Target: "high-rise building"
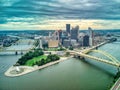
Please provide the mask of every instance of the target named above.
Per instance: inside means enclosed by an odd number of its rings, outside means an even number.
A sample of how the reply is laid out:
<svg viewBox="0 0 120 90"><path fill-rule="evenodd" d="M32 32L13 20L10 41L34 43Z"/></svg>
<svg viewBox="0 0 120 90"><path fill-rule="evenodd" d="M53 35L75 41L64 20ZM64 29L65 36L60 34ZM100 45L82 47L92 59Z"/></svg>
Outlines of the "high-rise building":
<svg viewBox="0 0 120 90"><path fill-rule="evenodd" d="M39 42L38 47L38 48L42 48L40 49L44 48L41 46L43 45L42 41L43 37L41 36L35 36L34 39L38 40L38 44Z"/></svg>
<svg viewBox="0 0 120 90"><path fill-rule="evenodd" d="M59 39L63 38L62 37L62 30L58 30L59 35Z"/></svg>
<svg viewBox="0 0 120 90"><path fill-rule="evenodd" d="M59 38L59 43L61 46L62 42L62 30L58 30Z"/></svg>
<svg viewBox="0 0 120 90"><path fill-rule="evenodd" d="M93 31L91 27L88 27L89 33L89 45L92 46L93 46L94 42L94 38Z"/></svg>
<svg viewBox="0 0 120 90"><path fill-rule="evenodd" d="M67 32L63 31L65 32L62 32L61 40L61 44L63 44L64 40L67 39L68 39L68 37Z"/></svg>
<svg viewBox="0 0 120 90"><path fill-rule="evenodd" d="M52 34L53 33L49 32L49 38L51 38Z"/></svg>
<svg viewBox="0 0 120 90"><path fill-rule="evenodd" d="M71 39L74 39L78 41L79 30L79 26L75 26L77 27L71 29Z"/></svg>
<svg viewBox="0 0 120 90"><path fill-rule="evenodd" d="M66 30L67 34L70 34L70 24L66 24Z"/></svg>
<svg viewBox="0 0 120 90"><path fill-rule="evenodd" d="M48 47L51 48L57 48L59 44L59 41L57 40L49 40L48 43Z"/></svg>
<svg viewBox="0 0 120 90"><path fill-rule="evenodd" d="M87 35L86 34L83 38L83 46L86 46L84 47L89 46L89 36Z"/></svg>
<svg viewBox="0 0 120 90"><path fill-rule="evenodd" d="M42 45L42 37L39 37L39 48L43 49L41 48L43 48Z"/></svg>
<svg viewBox="0 0 120 90"><path fill-rule="evenodd" d="M59 40L59 32L57 31L55 31L53 35L53 39L55 40Z"/></svg>
<svg viewBox="0 0 120 90"><path fill-rule="evenodd" d="M63 46L65 47L69 47L71 44L70 40L66 39L63 41Z"/></svg>

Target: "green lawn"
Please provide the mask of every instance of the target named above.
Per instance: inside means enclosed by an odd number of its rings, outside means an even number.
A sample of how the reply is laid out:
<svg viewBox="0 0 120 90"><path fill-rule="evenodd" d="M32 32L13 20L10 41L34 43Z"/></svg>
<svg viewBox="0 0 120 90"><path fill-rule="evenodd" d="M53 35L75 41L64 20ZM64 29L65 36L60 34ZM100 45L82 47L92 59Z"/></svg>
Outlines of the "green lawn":
<svg viewBox="0 0 120 90"><path fill-rule="evenodd" d="M38 61L40 61L42 59L46 59L48 57L44 55L36 57L34 57L34 58L27 61L25 65L30 66L31 66Z"/></svg>

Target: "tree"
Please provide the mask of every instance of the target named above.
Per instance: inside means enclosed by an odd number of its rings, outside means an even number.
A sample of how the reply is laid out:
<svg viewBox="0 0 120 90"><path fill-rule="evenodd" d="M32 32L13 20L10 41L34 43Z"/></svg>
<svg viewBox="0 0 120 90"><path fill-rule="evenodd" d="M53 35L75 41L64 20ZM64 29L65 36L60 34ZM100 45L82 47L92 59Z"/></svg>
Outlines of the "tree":
<svg viewBox="0 0 120 90"><path fill-rule="evenodd" d="M43 48L46 49L44 48L48 48L48 43L44 43L46 44L43 44Z"/></svg>
<svg viewBox="0 0 120 90"><path fill-rule="evenodd" d="M39 40L36 40L34 44L36 47L39 45Z"/></svg>
<svg viewBox="0 0 120 90"><path fill-rule="evenodd" d="M43 59L41 59L41 65L45 64L45 60Z"/></svg>
<svg viewBox="0 0 120 90"><path fill-rule="evenodd" d="M44 54L42 50L41 49L37 49L33 51L30 51L20 58L17 62L18 63L21 65L25 65L26 62L31 59L35 57L40 56Z"/></svg>
<svg viewBox="0 0 120 90"><path fill-rule="evenodd" d="M69 50L73 50L73 46L71 46L70 45Z"/></svg>
<svg viewBox="0 0 120 90"><path fill-rule="evenodd" d="M46 58L46 63L49 63L51 60L52 59Z"/></svg>
<svg viewBox="0 0 120 90"><path fill-rule="evenodd" d="M47 58L48 59L51 61L59 60L60 59L58 55L52 54L54 55L48 55Z"/></svg>

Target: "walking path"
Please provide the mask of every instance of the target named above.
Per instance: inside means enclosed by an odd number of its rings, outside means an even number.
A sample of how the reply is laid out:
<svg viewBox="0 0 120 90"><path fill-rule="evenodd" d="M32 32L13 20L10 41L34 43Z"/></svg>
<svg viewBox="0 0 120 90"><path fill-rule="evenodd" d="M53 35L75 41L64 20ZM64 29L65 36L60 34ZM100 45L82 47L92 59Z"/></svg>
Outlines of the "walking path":
<svg viewBox="0 0 120 90"><path fill-rule="evenodd" d="M12 67L10 67L5 73L6 76L15 77L15 76L20 76L37 70L43 69L44 68L66 60L68 60L69 57L61 57L61 59L57 61L51 62L41 66L37 66L37 65L33 67L30 67L30 66L12 66ZM19 70L18 70L19 67ZM19 70L20 70L20 71ZM22 71L21 71L22 70Z"/></svg>

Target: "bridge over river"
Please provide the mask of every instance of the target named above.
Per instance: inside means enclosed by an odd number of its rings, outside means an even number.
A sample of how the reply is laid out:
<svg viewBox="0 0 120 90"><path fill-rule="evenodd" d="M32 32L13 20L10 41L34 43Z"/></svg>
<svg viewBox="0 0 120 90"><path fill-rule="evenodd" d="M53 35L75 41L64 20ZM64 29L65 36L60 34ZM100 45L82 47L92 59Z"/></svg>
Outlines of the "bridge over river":
<svg viewBox="0 0 120 90"><path fill-rule="evenodd" d="M34 48L36 47L32 44L34 44L34 40L28 39L21 39L14 44L9 47L6 47L0 48L0 55L12 55L25 53L29 51Z"/></svg>
<svg viewBox="0 0 120 90"><path fill-rule="evenodd" d="M82 51L76 50L72 50L74 51L69 50L67 51L75 55L79 56L83 58L84 57L85 58L89 58L89 60L93 60L105 63L113 66L117 67L119 73L120 64L119 60L118 60L114 57L108 53L104 51L98 50L92 50L95 48L88 48L90 49L86 49ZM88 52L94 52L99 53L107 57L108 59L109 60L95 56L93 56L86 53L90 53ZM120 90L120 78L119 78L110 90Z"/></svg>

